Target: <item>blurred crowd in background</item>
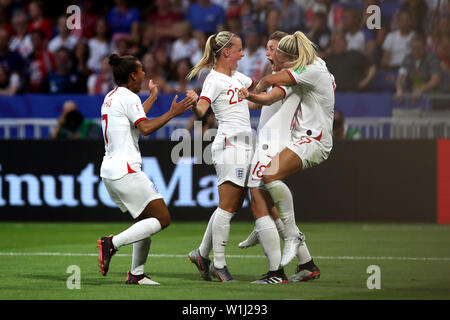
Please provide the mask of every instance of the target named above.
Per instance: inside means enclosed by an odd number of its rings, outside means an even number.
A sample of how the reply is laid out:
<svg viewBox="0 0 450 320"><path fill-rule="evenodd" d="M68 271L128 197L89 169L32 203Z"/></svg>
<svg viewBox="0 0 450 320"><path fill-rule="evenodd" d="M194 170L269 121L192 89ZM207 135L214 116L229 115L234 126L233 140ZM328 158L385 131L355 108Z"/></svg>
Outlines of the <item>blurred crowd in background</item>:
<svg viewBox="0 0 450 320"><path fill-rule="evenodd" d="M207 37L222 30L228 30L242 37L246 55L239 63L239 70L256 81L270 71L265 48L268 36L276 30L292 33L297 30L304 32L317 46L318 52L336 78L338 92L392 91L398 96L407 93L419 96L425 93L450 93L450 9L447 0L406 0L402 1L356 0L174 0L135 1L131 0L100 1L86 0L58 1L0 0L0 94L41 93L51 94L70 93L104 94L113 88L112 74L106 58L112 53L136 55L142 62L146 75L141 94L148 93L148 80L152 79L163 93L183 92L188 89L201 89L202 76L191 82L184 78L190 69L200 60ZM68 30L66 7L74 4L81 8L81 29ZM374 4L381 8L380 29L368 29L366 22L372 16L365 8ZM374 81L381 81L381 86L374 85ZM376 77L381 73L385 78Z"/></svg>

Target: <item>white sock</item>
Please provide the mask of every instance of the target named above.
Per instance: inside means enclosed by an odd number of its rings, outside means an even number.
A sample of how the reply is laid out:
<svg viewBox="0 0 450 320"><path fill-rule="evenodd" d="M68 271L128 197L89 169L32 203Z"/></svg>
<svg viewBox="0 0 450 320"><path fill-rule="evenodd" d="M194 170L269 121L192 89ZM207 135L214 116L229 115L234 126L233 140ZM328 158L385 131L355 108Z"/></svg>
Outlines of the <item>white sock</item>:
<svg viewBox="0 0 450 320"><path fill-rule="evenodd" d="M285 185L283 181L279 180L274 181L265 185L271 196L278 211L285 228L284 231L286 238L295 238L297 235L297 227L295 222L295 218L292 195L290 189Z"/></svg>
<svg viewBox="0 0 450 320"><path fill-rule="evenodd" d="M285 229L284 224L280 218L279 217L276 221L275 219L275 224L278 231L280 237L283 239L285 238L284 229Z"/></svg>
<svg viewBox="0 0 450 320"><path fill-rule="evenodd" d="M219 269L223 268L226 264L225 257L225 248L228 241L229 234L230 228L230 222L234 214L221 209L217 208L214 220L212 224L212 241L214 253L214 266Z"/></svg>
<svg viewBox="0 0 450 320"><path fill-rule="evenodd" d="M280 238L274 220L269 216L264 216L255 220L255 230L257 233L259 241L268 260L269 268L270 271L275 271L279 269L281 260Z"/></svg>
<svg viewBox="0 0 450 320"><path fill-rule="evenodd" d="M144 266L147 260L148 254L150 249L151 241L151 237L144 239L137 242L133 243L133 249L132 258L131 273L134 275L142 275L144 272Z"/></svg>
<svg viewBox="0 0 450 320"><path fill-rule="evenodd" d="M299 261L299 264L304 264L312 260L312 258L310 254L305 241L303 241L299 246L297 252L297 257Z"/></svg>
<svg viewBox="0 0 450 320"><path fill-rule="evenodd" d="M130 244L147 238L161 230L161 225L158 219L154 218L147 218L137 222L130 227L124 231L113 237L112 241L115 248L117 249L122 246Z"/></svg>
<svg viewBox="0 0 450 320"><path fill-rule="evenodd" d="M209 257L210 252L212 248L212 226L218 207L211 216L206 229L201 243L199 248L200 254L202 257L207 258Z"/></svg>

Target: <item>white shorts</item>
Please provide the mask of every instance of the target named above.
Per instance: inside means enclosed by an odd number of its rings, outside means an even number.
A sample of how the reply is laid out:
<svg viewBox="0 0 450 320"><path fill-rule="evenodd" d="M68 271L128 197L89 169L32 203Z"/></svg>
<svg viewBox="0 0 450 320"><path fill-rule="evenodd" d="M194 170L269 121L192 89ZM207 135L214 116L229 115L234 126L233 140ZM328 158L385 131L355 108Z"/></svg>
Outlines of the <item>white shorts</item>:
<svg viewBox="0 0 450 320"><path fill-rule="evenodd" d="M280 151L284 149L287 143L282 142L277 140L270 141L266 140L261 140L263 141L258 141L255 150L251 163L247 185L250 188L258 187L264 189L264 183L262 178L266 168L269 163L272 159L276 157ZM276 168L276 164L272 162L272 168L275 169Z"/></svg>
<svg viewBox="0 0 450 320"><path fill-rule="evenodd" d="M327 159L330 153L324 149L326 148L318 141L316 139L305 136L303 136L299 139L291 140L287 146L290 150L297 154L297 155L302 161L303 166L302 170L308 169L321 163Z"/></svg>
<svg viewBox="0 0 450 320"><path fill-rule="evenodd" d="M212 155L212 159L217 175L217 184L218 186L227 181L233 182L235 184L242 187L246 187L252 154L252 150L248 148L232 146L234 147L214 148L211 149Z"/></svg>
<svg viewBox="0 0 450 320"><path fill-rule="evenodd" d="M132 217L135 219L141 214L147 205L149 203L154 200L163 198L153 183L142 170L134 173L129 173L119 179L115 180L104 178L102 178L105 186L109 193L111 198L121 210L123 212L129 211Z"/></svg>

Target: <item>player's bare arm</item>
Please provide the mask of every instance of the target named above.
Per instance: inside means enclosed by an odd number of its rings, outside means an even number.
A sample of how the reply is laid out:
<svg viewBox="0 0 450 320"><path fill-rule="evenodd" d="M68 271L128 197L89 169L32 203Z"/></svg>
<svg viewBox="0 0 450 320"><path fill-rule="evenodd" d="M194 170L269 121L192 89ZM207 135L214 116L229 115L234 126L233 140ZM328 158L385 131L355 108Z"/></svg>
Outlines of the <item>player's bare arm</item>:
<svg viewBox="0 0 450 320"><path fill-rule="evenodd" d="M261 79L255 88L254 92L256 93L260 93L264 91L268 88L274 85L294 85L297 83L291 77L288 71L286 70L282 70L282 71L269 75L266 76Z"/></svg>
<svg viewBox="0 0 450 320"><path fill-rule="evenodd" d="M277 86L271 90L267 93L263 92L264 93L251 93L246 89L244 88L240 89L239 94L238 94L241 99L246 99L251 102L262 105L272 105L273 103L282 99L285 97L285 91L281 88Z"/></svg>
<svg viewBox="0 0 450 320"><path fill-rule="evenodd" d="M202 117L206 112L210 106L209 102L205 99L201 99L193 106L192 110L198 119Z"/></svg>
<svg viewBox="0 0 450 320"><path fill-rule="evenodd" d="M146 120L139 122L137 126L141 134L145 136L149 135L158 130L173 118L182 114L186 111L192 108L193 104L197 101L191 94L182 100L177 102L178 95L175 96L172 102L170 110L158 118Z"/></svg>
<svg viewBox="0 0 450 320"><path fill-rule="evenodd" d="M149 86L150 96L145 101L142 105L145 113L147 114L150 110L157 98L159 90L156 84L155 85L151 79L149 82Z"/></svg>

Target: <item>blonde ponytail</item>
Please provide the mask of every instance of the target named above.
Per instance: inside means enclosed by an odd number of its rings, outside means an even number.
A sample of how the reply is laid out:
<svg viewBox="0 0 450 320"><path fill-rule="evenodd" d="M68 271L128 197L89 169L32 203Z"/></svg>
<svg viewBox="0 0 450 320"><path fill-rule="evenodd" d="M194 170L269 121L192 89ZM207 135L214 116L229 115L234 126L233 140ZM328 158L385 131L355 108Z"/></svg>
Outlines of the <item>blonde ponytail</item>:
<svg viewBox="0 0 450 320"><path fill-rule="evenodd" d="M189 81L190 80L195 77L203 68L208 67L210 68L214 66L216 60L220 55L223 48L227 48L231 47L232 43L232 38L236 36L236 35L228 31L222 31L217 34L211 35L206 42L204 52L202 57L200 61L194 66L186 77Z"/></svg>
<svg viewBox="0 0 450 320"><path fill-rule="evenodd" d="M296 70L299 69L303 69L307 65L313 63L317 56L316 49L316 45L311 41L308 38L305 34L300 31L296 31L294 34L283 37L279 42L277 50L289 56L296 56L298 57L294 62L294 66L292 67Z"/></svg>

